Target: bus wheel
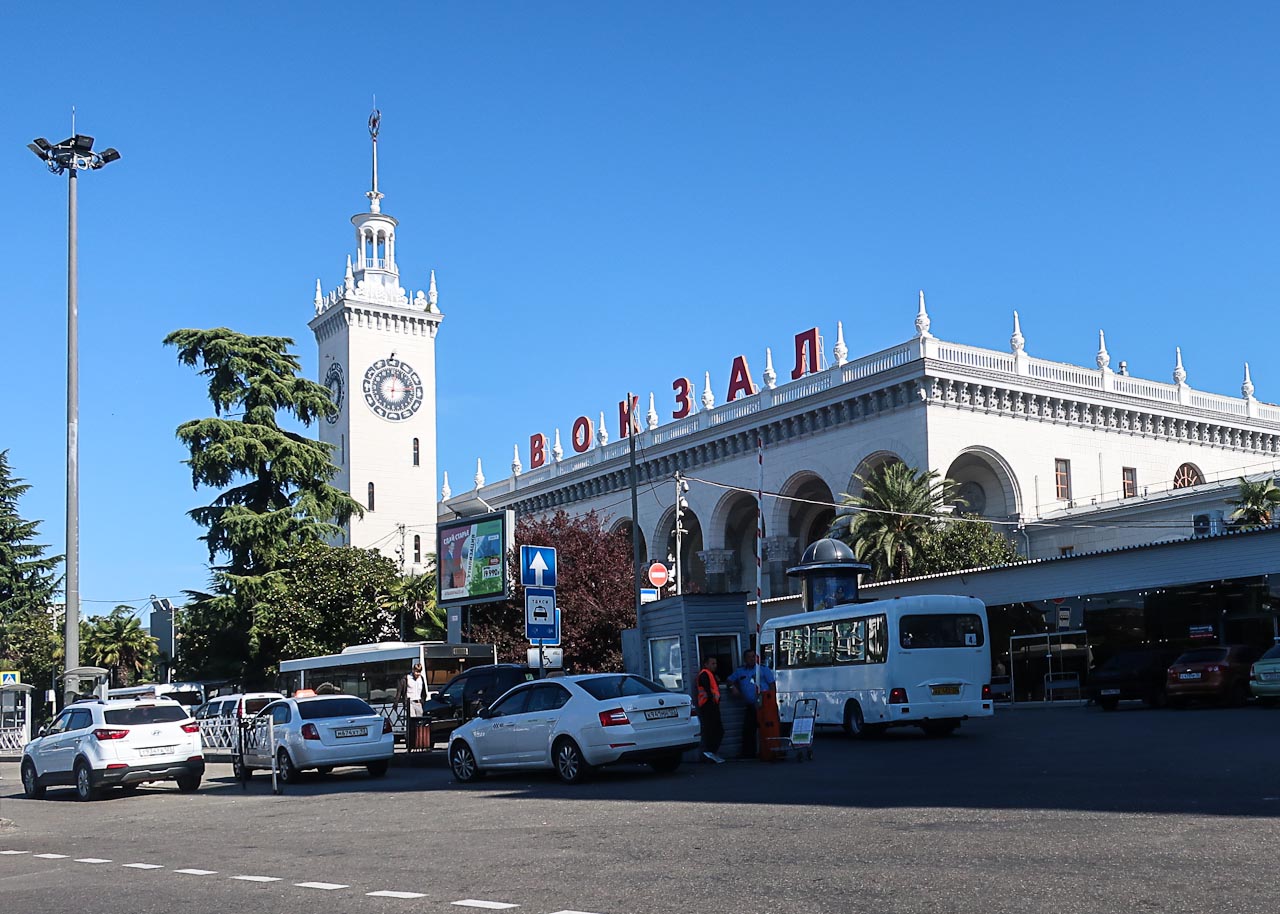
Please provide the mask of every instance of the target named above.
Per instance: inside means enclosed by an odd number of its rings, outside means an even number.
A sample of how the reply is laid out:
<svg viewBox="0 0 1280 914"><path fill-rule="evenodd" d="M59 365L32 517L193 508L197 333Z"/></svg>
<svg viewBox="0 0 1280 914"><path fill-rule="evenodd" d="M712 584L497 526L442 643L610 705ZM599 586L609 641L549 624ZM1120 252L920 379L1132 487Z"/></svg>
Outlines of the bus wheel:
<svg viewBox="0 0 1280 914"><path fill-rule="evenodd" d="M862 738L866 732L866 725L860 705L855 701L849 701L845 707L843 722L843 729L845 734L853 738Z"/></svg>

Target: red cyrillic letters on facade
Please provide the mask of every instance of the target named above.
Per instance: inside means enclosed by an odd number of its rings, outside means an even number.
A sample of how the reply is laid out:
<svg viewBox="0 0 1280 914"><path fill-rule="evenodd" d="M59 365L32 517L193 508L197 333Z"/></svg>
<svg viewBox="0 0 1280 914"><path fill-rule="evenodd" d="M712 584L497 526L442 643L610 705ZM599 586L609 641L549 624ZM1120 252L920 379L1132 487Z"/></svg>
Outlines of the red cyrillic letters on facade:
<svg viewBox="0 0 1280 914"><path fill-rule="evenodd" d="M734 360L732 365L726 402L732 402L739 396L755 394L757 391L750 375L748 364L744 355L738 355Z"/></svg>
<svg viewBox="0 0 1280 914"><path fill-rule="evenodd" d="M795 367L791 374L791 379L796 380L808 374L819 372L819 333L816 327L795 335Z"/></svg>

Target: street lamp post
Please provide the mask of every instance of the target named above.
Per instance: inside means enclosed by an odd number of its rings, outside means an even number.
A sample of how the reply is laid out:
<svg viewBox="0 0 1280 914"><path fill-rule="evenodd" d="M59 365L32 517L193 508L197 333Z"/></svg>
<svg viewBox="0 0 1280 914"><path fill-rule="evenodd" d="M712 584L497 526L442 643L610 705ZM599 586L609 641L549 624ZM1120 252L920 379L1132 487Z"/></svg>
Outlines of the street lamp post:
<svg viewBox="0 0 1280 914"><path fill-rule="evenodd" d="M68 173L68 225L67 446L66 543L64 690L68 703L78 694L79 676L74 673L79 667L79 609L78 424L78 300L77 249L77 176L79 171L96 170L120 158L120 152L110 147L97 154L93 150L94 138L74 133L73 136L55 145L42 138L37 138L28 146L54 174Z"/></svg>

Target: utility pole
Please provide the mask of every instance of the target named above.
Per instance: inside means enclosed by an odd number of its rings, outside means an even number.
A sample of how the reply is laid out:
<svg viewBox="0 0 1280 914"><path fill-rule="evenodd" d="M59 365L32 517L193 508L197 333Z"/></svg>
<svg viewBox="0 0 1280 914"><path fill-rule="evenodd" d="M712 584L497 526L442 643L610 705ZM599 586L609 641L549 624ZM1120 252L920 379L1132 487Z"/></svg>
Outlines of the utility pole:
<svg viewBox="0 0 1280 914"><path fill-rule="evenodd" d="M632 527L633 581L633 595L636 614L638 620L641 610L641 552L638 510L638 498L636 454L636 439L639 427L634 414L634 404L633 394L628 390L626 402L626 412L628 428L629 450L629 469Z"/></svg>
<svg viewBox="0 0 1280 914"><path fill-rule="evenodd" d="M674 572L677 596L683 594L682 536L686 531L683 527L683 512L687 505L685 495L689 490L689 485L678 470L674 475L675 483L675 543Z"/></svg>

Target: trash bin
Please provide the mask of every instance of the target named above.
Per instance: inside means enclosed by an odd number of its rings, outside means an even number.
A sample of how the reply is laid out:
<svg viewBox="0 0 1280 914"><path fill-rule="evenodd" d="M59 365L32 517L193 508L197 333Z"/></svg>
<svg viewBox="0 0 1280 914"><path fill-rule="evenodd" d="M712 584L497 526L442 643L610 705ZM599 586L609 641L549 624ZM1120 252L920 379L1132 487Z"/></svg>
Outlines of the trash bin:
<svg viewBox="0 0 1280 914"><path fill-rule="evenodd" d="M430 751L432 747L431 730L430 720L413 717L406 728L406 742L408 751Z"/></svg>

